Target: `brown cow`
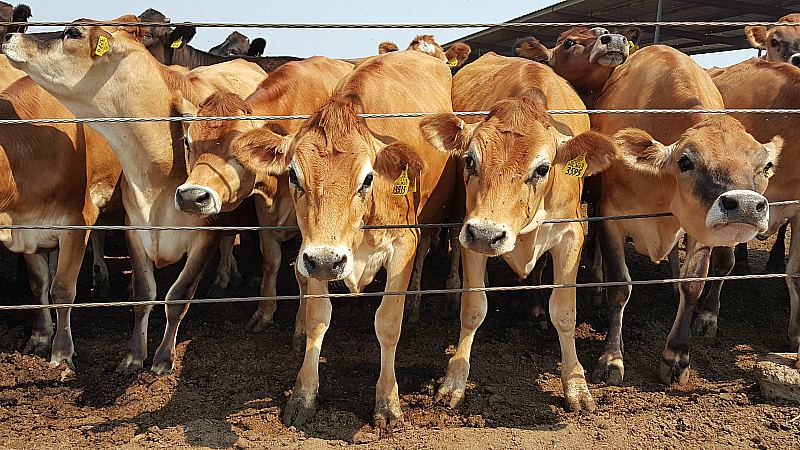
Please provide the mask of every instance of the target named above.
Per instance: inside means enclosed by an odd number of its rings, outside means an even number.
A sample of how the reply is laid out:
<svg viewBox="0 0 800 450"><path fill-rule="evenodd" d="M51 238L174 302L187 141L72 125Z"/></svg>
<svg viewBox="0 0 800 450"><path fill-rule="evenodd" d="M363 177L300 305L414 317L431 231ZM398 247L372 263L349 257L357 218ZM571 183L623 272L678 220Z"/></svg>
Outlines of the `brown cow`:
<svg viewBox="0 0 800 450"><path fill-rule="evenodd" d="M464 288L480 288L484 286L487 258L501 255L521 279L527 277L540 257L549 250L553 258L555 284L575 284L583 238L583 229L579 223L542 224L543 220L580 217L580 201L583 176L600 171L608 165L615 152L615 146L610 140L589 130L588 114L574 114L552 117L546 111L548 107L566 110L585 110L582 101L569 84L546 66L520 58L509 58L488 53L461 70L453 79L453 105L457 111L480 111L492 108L488 117L468 126L453 114L440 114L426 118L421 126L429 141L442 152L464 157L467 200L467 213L460 237L464 270ZM562 355L562 380L567 410L595 409L595 403L587 387L583 369L578 360L574 340L576 310L575 288L554 289L550 298L551 319L558 332ZM463 397L470 366L469 359L475 333L487 313L486 292L468 292L461 295L461 330L457 352L449 361L445 379L438 392L437 399L449 398L450 407L455 407ZM580 174L567 174L566 165L572 160L585 162Z"/></svg>
<svg viewBox="0 0 800 450"><path fill-rule="evenodd" d="M716 275L728 273L733 265L732 246L766 231L768 212L767 200L761 195L767 187L767 176L780 151L782 140L778 137L763 145L748 134L739 122L727 115L673 114L668 119L659 114L597 114L592 117L592 125L604 134L622 132L623 144L634 156L601 172L602 190L596 212L602 216L672 212L673 217L599 222L598 232L606 281L630 280L624 254L626 237L632 238L637 251L658 262L671 250L685 231L690 237L681 277L702 277L708 275L711 247L722 261L715 266ZM596 105L596 109L696 108L723 109L722 98L708 75L689 57L669 47L655 45L641 49L614 71ZM662 381L685 383L688 379L690 328L693 310L703 289L704 282L680 283L680 307L662 355L660 374ZM619 384L624 375L621 333L622 312L631 292L630 286L606 287L606 293L612 312L604 351L593 374L594 381ZM631 125L647 132L625 132Z"/></svg>
<svg viewBox="0 0 800 450"><path fill-rule="evenodd" d="M266 41L262 38L257 38L251 43L246 36L236 31L234 31L220 44L209 49L209 53L213 55L224 56L240 56L244 55L255 56L261 56L266 47Z"/></svg>
<svg viewBox="0 0 800 450"><path fill-rule="evenodd" d="M447 63L452 68L459 68L466 62L472 49L466 44L462 43L457 43L445 52L443 48L437 43L432 35L419 35L412 40L406 50L413 50L430 55ZM400 50L395 43L387 41L379 44L379 54Z"/></svg>
<svg viewBox="0 0 800 450"><path fill-rule="evenodd" d="M192 122L187 131L189 178L176 190L176 204L181 211L206 217L234 209L246 197L256 193L256 207L260 226L296 226L297 222L288 186L288 174L283 173L278 176L260 176L256 185L256 174L244 168L236 158L237 144L243 143L238 137L264 124L251 121L207 122ZM305 60L287 63L276 70L245 100L232 93L216 93L204 101L198 114L202 116L289 115L312 114L329 98L339 80L353 69L349 63L322 57L313 57ZM295 236L297 232L264 230L259 232L263 261L263 276L260 296L269 297L276 295L277 273L281 258L280 243ZM274 300L264 300L245 327L259 333L272 320L276 305ZM304 324L305 306L303 300L298 316L294 345L298 351L304 339ZM302 121L298 120L279 121L289 133L297 131Z"/></svg>
<svg viewBox="0 0 800 450"><path fill-rule="evenodd" d="M536 39L531 37L519 40L511 50L516 55L549 65L559 75L566 79L577 91L587 108L592 108L614 68L625 62L629 55L630 49L628 38L637 39L641 31L635 28L625 29L622 34L612 34L601 28L590 29L583 27L575 27L562 33L553 49L548 49Z"/></svg>
<svg viewBox="0 0 800 450"><path fill-rule="evenodd" d="M110 202L121 173L119 162L102 136L83 124L65 124L47 125L0 125L0 223L4 225L93 225L101 212ZM34 297L42 304L70 304L74 302L78 274L85 251L88 232L79 230L61 231L49 229L35 230L18 230L0 229L0 241L13 252L24 253ZM14 83L0 94L0 116L4 119L75 118L65 107L27 76ZM64 361L73 369L74 347L71 334L70 309L58 309L55 339L50 310L37 310L31 337L23 352L44 353L51 349L51 364L55 366ZM52 278L48 265L48 252L58 249L57 270Z"/></svg>
<svg viewBox="0 0 800 450"><path fill-rule="evenodd" d="M242 163L260 172L279 174L288 168L289 181L303 240L295 266L302 293L327 294L329 280L343 280L352 291L359 292L370 282L382 266L387 270L386 291L403 291L408 286L420 233L419 229L363 229L366 225L435 223L447 216L454 185L454 164L450 158L429 146L418 129L419 118L360 119L356 113L399 113L411 111L451 112L451 77L446 65L416 51L390 52L363 60L339 84L333 97L288 140L263 128L251 131L240 138L250 141L236 153ZM376 386L375 425L382 430L391 429L403 418L394 371L394 357L402 323L404 295L385 295L376 313L375 328L381 347L381 373ZM319 382L318 366L321 344L331 318L331 301L327 298L308 298L306 312L306 355L284 415L284 423L300 425L313 415Z"/></svg>
<svg viewBox="0 0 800 450"><path fill-rule="evenodd" d="M787 62L796 66L800 66L800 26L787 25L785 26L776 26L768 29L764 26L751 26L745 27L745 32L750 43L755 47L761 50L766 50L765 60L773 62ZM784 23L800 23L800 13L793 13L781 17L777 22Z"/></svg>
<svg viewBox="0 0 800 450"><path fill-rule="evenodd" d="M76 23L57 33L11 34L2 47L12 65L26 71L37 82L79 117L169 117L190 110L215 91L227 89L236 92L252 92L264 78L264 73L245 61L234 61L211 68L202 68L202 79L196 73L182 74L159 64L141 43L139 27L109 27L87 26ZM180 213L174 206L174 190L187 179L183 128L179 122L131 122L127 123L95 123L90 125L106 138L119 159L123 169L122 196L127 215L126 223L132 225L203 225L216 222ZM135 300L154 300L157 293L152 269L176 262L188 253L186 264L177 280L167 294L166 300L192 298L202 273L218 246L222 233L202 231L157 231L127 231L126 235L133 271L133 295ZM158 374L172 371L178 325L189 305L167 305L167 329L153 360L152 370ZM130 370L141 368L146 355L147 320L151 307L135 307L136 324L127 355L117 369ZM117 21L138 22L136 16L124 16Z"/></svg>
<svg viewBox="0 0 800 450"><path fill-rule="evenodd" d="M711 76L722 96L726 107L738 109L767 109L771 108L790 109L800 108L800 68L789 64L768 62L754 58L729 67L712 71ZM766 140L769 136L780 135L784 140L780 163L774 168L774 174L764 195L771 202L775 202L800 199L800 161L794 157L800 154L800 132L794 115L778 114L733 114L757 140ZM766 234L771 234L787 223L791 223L792 229L789 257L786 273L791 274L800 272L800 231L795 234L794 230L800 230L800 206L796 205L773 206L770 211L770 226ZM796 278L787 278L791 309L789 321L789 336L793 346L800 346L800 281ZM701 308L701 312L713 316L714 323L719 306L718 298Z"/></svg>

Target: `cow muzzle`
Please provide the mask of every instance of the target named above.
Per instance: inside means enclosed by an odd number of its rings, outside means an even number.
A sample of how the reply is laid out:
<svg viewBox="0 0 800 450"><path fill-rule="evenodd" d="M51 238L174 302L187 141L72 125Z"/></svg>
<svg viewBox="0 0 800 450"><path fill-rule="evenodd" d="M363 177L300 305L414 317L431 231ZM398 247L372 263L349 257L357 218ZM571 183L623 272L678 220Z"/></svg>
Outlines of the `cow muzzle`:
<svg viewBox="0 0 800 450"><path fill-rule="evenodd" d="M797 67L800 67L800 53L795 53L788 58L788 63L789 63Z"/></svg>
<svg viewBox="0 0 800 450"><path fill-rule="evenodd" d="M346 249L342 247L335 248L329 247L309 247L301 250L296 263L301 274L307 277L330 281L343 279L353 270L352 257Z"/></svg>
<svg viewBox="0 0 800 450"><path fill-rule="evenodd" d="M11 63L24 63L25 61L24 57L20 54L19 50L19 46L21 42L21 33L7 33L4 38L4 41L2 45L2 50Z"/></svg>
<svg viewBox="0 0 800 450"><path fill-rule="evenodd" d="M185 184L178 187L175 194L175 204L176 208L183 212L191 214L203 216L219 214L221 209L221 204L215 192L205 187L189 184Z"/></svg>
<svg viewBox="0 0 800 450"><path fill-rule="evenodd" d="M706 227L711 229L716 241L713 245L725 245L730 246L753 239L757 234L767 232L769 221L769 205L766 198L756 192L748 190L731 190L720 195L711 206L706 218Z"/></svg>
<svg viewBox="0 0 800 450"><path fill-rule="evenodd" d="M472 251L493 256L498 256L513 250L516 242L516 236L507 225L479 219L470 219L463 226L459 238L462 245L466 248Z"/></svg>
<svg viewBox="0 0 800 450"><path fill-rule="evenodd" d="M590 54L589 63L596 63L606 67L615 67L625 62L629 54L628 40L625 36L617 34L605 34L598 37Z"/></svg>

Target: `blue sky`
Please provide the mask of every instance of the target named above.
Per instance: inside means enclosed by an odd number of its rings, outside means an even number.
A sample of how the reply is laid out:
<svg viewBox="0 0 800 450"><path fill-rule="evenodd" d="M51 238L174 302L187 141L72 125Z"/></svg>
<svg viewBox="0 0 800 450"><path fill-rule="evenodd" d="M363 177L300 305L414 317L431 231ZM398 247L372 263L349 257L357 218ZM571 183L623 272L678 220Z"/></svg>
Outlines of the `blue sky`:
<svg viewBox="0 0 800 450"><path fill-rule="evenodd" d="M313 23L500 23L556 3L552 0L505 1L467 0L418 0L388 1L347 0L325 1L293 0L270 0L262 1L244 0L163 2L135 0L122 2L27 0L33 12L32 21L69 21L80 18L108 20L127 14L139 14L152 6L174 21L212 22ZM443 43L473 32L478 29L368 29L350 30L328 29L246 29L238 30L252 39L261 36L268 40L267 53L273 55L288 55L304 57L322 55L337 58L355 58L375 54L379 43L386 40L394 41L402 48L417 34L434 34L438 42ZM731 65L757 54L756 50L743 50L715 55L701 55L695 59L704 67ZM234 29L224 28L200 28L190 45L206 50L222 41Z"/></svg>

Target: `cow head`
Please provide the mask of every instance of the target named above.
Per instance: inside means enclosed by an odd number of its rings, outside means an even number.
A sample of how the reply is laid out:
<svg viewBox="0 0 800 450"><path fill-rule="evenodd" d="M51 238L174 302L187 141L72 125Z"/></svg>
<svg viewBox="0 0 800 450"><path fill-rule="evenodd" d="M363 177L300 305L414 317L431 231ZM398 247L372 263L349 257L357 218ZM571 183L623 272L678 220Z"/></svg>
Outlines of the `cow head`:
<svg viewBox="0 0 800 450"><path fill-rule="evenodd" d="M253 130L239 139L248 139L252 144L239 147L235 154L242 163L253 170L277 173L288 166L289 183L303 240L297 260L297 268L302 275L323 280L334 280L346 278L353 269L354 254L364 236L361 229L374 209L394 202L406 205L412 220L415 213L411 190L404 196L393 196L394 181L405 172L412 183L418 182L424 163L411 147L399 141L386 145L374 137L358 114L361 108L358 97L348 96L344 98L333 98L303 124L298 132L287 142L269 130Z"/></svg>
<svg viewBox="0 0 800 450"><path fill-rule="evenodd" d="M241 201L252 193L255 182L255 173L244 168L234 155L234 144L238 138L250 130L258 127L253 121L238 121L216 120L214 121L194 121L188 127L185 138L187 167L189 171L189 176L186 182L177 188L175 196L175 204L178 209L187 213L202 216L208 216L230 211L237 207ZM212 95L201 103L197 117L247 116L252 114L250 106L236 94L219 92Z"/></svg>
<svg viewBox="0 0 800 450"><path fill-rule="evenodd" d="M249 55L250 42L248 38L239 32L235 31L228 35L224 42L210 49L209 53L214 55L223 56L227 56L234 55L232 56Z"/></svg>
<svg viewBox="0 0 800 450"><path fill-rule="evenodd" d="M84 96L97 91L97 86L90 86L81 82L89 71L102 72L111 77L119 63L134 50L141 47L141 29L137 26L104 27L83 25L84 19L72 23L60 32L24 34L15 33L6 35L3 50L12 66L25 71L40 85L47 90L66 96ZM118 22L139 23L138 17L130 15L114 19Z"/></svg>
<svg viewBox="0 0 800 450"><path fill-rule="evenodd" d="M196 34L196 28L193 26L187 26L184 25L173 28L166 26L148 26L142 27L142 42L148 50L160 63L170 65L172 64L172 52L177 49L183 48ZM170 19L166 17L158 11L151 8L142 13L138 18L141 22L160 23L170 23Z"/></svg>
<svg viewBox="0 0 800 450"><path fill-rule="evenodd" d="M686 232L705 245L718 246L731 246L746 241L767 230L769 209L767 200L763 195L784 141L776 135L768 144L761 144L748 134L740 122L726 115L717 115L702 121L686 131L678 141L668 147L655 141L644 131L632 129L622 130L615 135L624 162L626 166L675 180L676 187L670 208Z"/></svg>
<svg viewBox="0 0 800 450"><path fill-rule="evenodd" d="M14 7L6 2L0 2L0 21L7 22L26 22L32 15L30 7L27 5L21 4ZM12 27L8 26L0 26L0 40L8 33L25 33L27 26L16 26Z"/></svg>
<svg viewBox="0 0 800 450"><path fill-rule="evenodd" d="M413 50L433 56L447 63L453 69L461 67L467 60L472 49L466 44L462 43L457 43L445 52L443 48L435 41L433 35L418 35L409 45L406 50ZM392 42L386 41L379 44L379 54L383 54L399 50L398 46Z"/></svg>
<svg viewBox="0 0 800 450"><path fill-rule="evenodd" d="M580 177L596 173L606 168L616 153L615 143L602 135L589 131L574 137L562 135L551 123L544 94L538 90L532 90L514 98L505 99L495 104L483 122L467 125L453 114L438 114L425 118L420 125L423 134L431 145L442 151L464 158L467 202L467 212L460 236L461 245L470 250L494 256L502 255L514 249L517 236L535 231L545 218L545 200L557 183L566 183L565 167L569 161L579 159L587 165ZM581 189L577 186L575 193L577 204Z"/></svg>
<svg viewBox="0 0 800 450"><path fill-rule="evenodd" d="M800 25L797 26L776 26L769 29L763 26L751 26L745 27L745 32L749 41L754 47L767 50L765 60L773 62L787 62L796 66L800 66ZM800 12L783 16L778 22L785 23L800 23Z"/></svg>

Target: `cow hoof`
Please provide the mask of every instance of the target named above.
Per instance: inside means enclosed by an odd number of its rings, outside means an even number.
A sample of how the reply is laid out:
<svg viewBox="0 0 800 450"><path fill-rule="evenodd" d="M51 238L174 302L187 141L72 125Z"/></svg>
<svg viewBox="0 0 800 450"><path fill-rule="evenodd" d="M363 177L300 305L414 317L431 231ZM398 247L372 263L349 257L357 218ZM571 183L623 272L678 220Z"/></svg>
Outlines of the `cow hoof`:
<svg viewBox="0 0 800 450"><path fill-rule="evenodd" d="M292 339L292 347L293 351L298 352L298 353L304 351L305 344L306 340L306 336L303 334L301 335L294 335Z"/></svg>
<svg viewBox="0 0 800 450"><path fill-rule="evenodd" d="M31 336L23 350L22 354L32 354L43 357L47 357L50 353L51 347L51 336Z"/></svg>
<svg viewBox="0 0 800 450"><path fill-rule="evenodd" d="M73 354L68 357L64 357L53 355L51 358L49 365L51 368L55 368L59 366L63 362L67 363L68 368L74 371L76 370L73 361Z"/></svg>
<svg viewBox="0 0 800 450"><path fill-rule="evenodd" d="M581 377L568 381L565 387L565 409L569 412L577 412L582 410L591 411L596 411L596 404L588 388L584 379Z"/></svg>
<svg viewBox="0 0 800 450"><path fill-rule="evenodd" d="M307 420L315 414L316 408L314 398L307 400L293 394L286 405L284 413L284 425L288 427L291 426L299 427L305 424Z"/></svg>
<svg viewBox="0 0 800 450"><path fill-rule="evenodd" d="M143 360L139 360L128 354L118 366L117 365L116 371L120 373L130 373L139 372L143 370Z"/></svg>
<svg viewBox="0 0 800 450"><path fill-rule="evenodd" d="M697 317L692 328L692 334L698 337L715 338L717 333L717 316L707 311L702 311Z"/></svg>
<svg viewBox="0 0 800 450"><path fill-rule="evenodd" d="M381 438L391 434L396 427L402 425L403 421L403 414L399 404L399 398L391 401L387 400L381 401L376 404L375 411L373 417L373 421L375 428L379 431Z"/></svg>
<svg viewBox="0 0 800 450"><path fill-rule="evenodd" d="M256 311L248 322L245 326L245 330L250 332L259 333L265 330L267 326L273 323L273 317L267 317L260 311Z"/></svg>
<svg viewBox="0 0 800 450"><path fill-rule="evenodd" d="M592 382L596 384L603 383L610 385L617 386L621 385L624 379L624 367L622 359L616 359L611 361L598 361L598 362L592 375Z"/></svg>
<svg viewBox="0 0 800 450"><path fill-rule="evenodd" d="M159 361L158 357L156 356L151 367L151 372L157 375L168 374L172 373L174 366L172 361L168 359L166 360Z"/></svg>
<svg viewBox="0 0 800 450"><path fill-rule="evenodd" d="M663 383L669 385L677 383L677 384L684 385L688 383L689 375L689 369L688 358L686 364L683 364L682 359L677 359L670 361L668 361L662 357L660 365L660 378Z"/></svg>

